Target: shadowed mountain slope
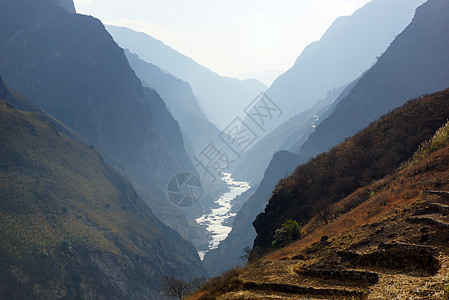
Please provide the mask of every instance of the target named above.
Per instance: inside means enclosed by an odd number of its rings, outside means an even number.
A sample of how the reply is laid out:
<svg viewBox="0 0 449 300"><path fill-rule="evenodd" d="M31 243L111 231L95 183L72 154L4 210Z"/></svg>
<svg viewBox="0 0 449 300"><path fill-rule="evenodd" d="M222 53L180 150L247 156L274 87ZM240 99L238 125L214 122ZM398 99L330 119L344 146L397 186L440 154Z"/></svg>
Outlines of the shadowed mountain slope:
<svg viewBox="0 0 449 300"><path fill-rule="evenodd" d="M12 1L4 0L0 2L2 20L5 25L0 29L1 55L4 59L0 63L7 84L29 96L35 103L79 133L98 148L103 150L123 165L132 176L144 182L150 180L165 184L175 170L181 170L171 155L177 155L168 151L160 134L155 128L152 116L153 112L151 108L151 99L145 99L140 81L130 67L122 50L117 46L99 21L90 17L69 13L53 5L51 1Z"/></svg>
<svg viewBox="0 0 449 300"><path fill-rule="evenodd" d="M198 153L204 149L211 141L219 135L219 131L217 127L211 123L205 116L198 104L189 84L163 71L155 65L146 62L140 59L137 55L125 50L130 65L144 84L158 92L164 100L173 116L179 123L188 140L192 142L195 152Z"/></svg>
<svg viewBox="0 0 449 300"><path fill-rule="evenodd" d="M161 299L161 280L164 275L175 276L188 280L195 276L203 276L205 272L194 247L176 232L162 224L138 196L130 184L116 171L104 163L102 156L90 148L74 141L58 130L46 117L37 112L25 112L18 110L4 100L0 100L0 228L0 262L2 273L0 280L0 299L49 299L72 298L95 299ZM19 101L26 105L23 95ZM14 95L5 98L14 99Z"/></svg>

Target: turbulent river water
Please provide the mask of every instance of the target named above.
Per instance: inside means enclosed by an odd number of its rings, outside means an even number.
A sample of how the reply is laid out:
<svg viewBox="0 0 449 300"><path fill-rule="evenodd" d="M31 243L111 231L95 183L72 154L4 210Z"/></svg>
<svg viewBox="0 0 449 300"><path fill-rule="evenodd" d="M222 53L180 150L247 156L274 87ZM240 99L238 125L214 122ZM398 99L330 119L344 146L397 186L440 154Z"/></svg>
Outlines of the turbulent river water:
<svg viewBox="0 0 449 300"><path fill-rule="evenodd" d="M211 234L212 239L209 244L209 249L206 251L200 251L199 254L202 260L207 252L218 247L219 243L225 239L231 231L233 227L225 225L227 220L231 217L235 216L235 213L231 213L232 205L232 201L237 197L251 188L249 184L250 183L234 181L231 173L222 173L222 180L224 180L228 186L229 190L218 198L215 202L217 208L213 209L211 213L202 216L196 220L199 224L204 225Z"/></svg>

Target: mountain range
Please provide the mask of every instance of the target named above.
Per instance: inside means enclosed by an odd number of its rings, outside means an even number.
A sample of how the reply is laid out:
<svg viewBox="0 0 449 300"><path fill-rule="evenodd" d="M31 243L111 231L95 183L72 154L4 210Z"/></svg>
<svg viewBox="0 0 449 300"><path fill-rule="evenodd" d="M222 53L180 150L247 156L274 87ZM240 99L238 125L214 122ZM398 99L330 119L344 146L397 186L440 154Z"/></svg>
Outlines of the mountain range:
<svg viewBox="0 0 449 300"><path fill-rule="evenodd" d="M0 299L160 299L170 294L183 300L188 290L199 289L185 299L253 299L301 297L342 298L447 297L447 248L449 221L447 169L449 162L449 2L445 0L373 0L350 16L338 18L318 41L306 47L291 69L277 78L269 88L256 80L224 78L152 37L126 28L104 25L94 17L77 14L72 0L0 0L0 234ZM230 172L236 186L205 180L208 171ZM202 201L183 209L169 201L175 193L178 198L189 195ZM213 234L225 239L215 249L208 251ZM201 179L202 187L181 180L186 174ZM241 191L246 182L253 187L232 200L226 196ZM200 226L196 220L204 215L223 223L217 225L209 219ZM202 263L197 251L207 252ZM216 276L201 286L208 275ZM229 168L220 169L226 158ZM246 268L235 267L248 261ZM225 226L233 225L229 235ZM272 115L269 105L278 113Z"/></svg>
<svg viewBox="0 0 449 300"><path fill-rule="evenodd" d="M377 0L367 4L350 16L338 18L329 28L320 40L309 45L298 58L295 64L290 70L279 76L266 93L280 108L283 112L281 116L266 121L264 131L256 132L265 139L259 140L257 144L244 154L233 171L237 177L252 181L259 181L275 152L283 150L298 152L302 145L314 131L316 126L334 110L336 105L324 108L337 100L341 101L340 95L345 87L359 78L372 66L398 34L411 22L415 8L424 1L409 1L397 0L393 1ZM379 27L378 21L381 17L384 21ZM304 128L304 123L307 119L308 128ZM253 122L247 118L248 123ZM376 34L370 32L375 30Z"/></svg>
<svg viewBox="0 0 449 300"><path fill-rule="evenodd" d="M241 232L237 235L231 233L226 241L214 251L210 255L212 261L218 256L229 264L223 263L214 270L224 271L239 263L235 248L248 247L246 236L254 237L255 233L252 227L253 218L241 218L241 216L254 215L262 212L270 197L276 183L290 173L294 168L308 159L298 154L304 143L309 143L309 139L316 135L315 131L324 122L334 114L337 109L360 83L372 70L366 71L358 78L354 77L352 83L344 85L328 93L328 97L318 102L315 107L292 118L270 133L243 155L242 159L233 171L236 177L245 180L254 180L252 194L247 203L237 215L236 219L244 220L245 226L239 225ZM338 20L330 27L320 42L308 47L317 47L321 44L329 44L332 40L340 47L348 47L360 42L355 37L354 31L361 28L376 28L377 17L383 14L383 10L389 11L392 25L398 26L401 22L395 23L393 13L390 6L402 5L411 9L411 2L397 1L393 2L379 1L373 1L349 17ZM321 56L330 53L330 49L325 48L309 56L307 48L297 62L312 60L320 68L334 66L346 60L339 56L331 63L322 65L322 60L327 56ZM305 69L294 67L283 76L294 78L301 84L306 84L307 80L301 77ZM376 43L376 47L384 47L386 33L395 28L385 25L384 39L377 37L367 43ZM434 81L433 74L428 74L422 78L423 83ZM287 150L293 152L289 155L273 155L276 151ZM397 102L396 107L410 98L420 96L420 92ZM338 35L349 42L340 44L336 38ZM344 121L351 125L353 117L345 116ZM405 45L400 49L404 52L414 51ZM353 124L354 129L360 130L364 126ZM347 24L349 30L339 30L343 25ZM281 75L276 81L287 83ZM263 172L268 165L267 170L277 169L277 172ZM338 128L334 128L333 135L339 136ZM206 255L206 266L211 266L213 262L209 262ZM357 57L367 59L364 54ZM259 178L263 178L259 186L258 184ZM287 85L282 90L288 91ZM328 143L325 137L322 142ZM380 63L381 56L375 66ZM296 76L288 75L295 72ZM230 243L234 248L227 247ZM415 39L411 35L408 39ZM296 89L297 85L290 85ZM267 91L269 95L271 88ZM341 56L346 57L346 53ZM367 90L368 94L372 90ZM288 95L296 94L292 92ZM389 111L384 109L384 113ZM403 12L407 12L406 8ZM244 232L241 228L245 228Z"/></svg>
<svg viewBox="0 0 449 300"><path fill-rule="evenodd" d="M449 113L449 108L446 92L425 98L413 100L406 104L403 108L399 108L384 116L378 121L329 151L318 156L307 163L298 167L292 174L278 183L263 213L257 216L253 224L257 233L252 254L253 258L272 249L272 244L274 232L286 219L294 219L303 224L307 223L315 215L321 213L325 221L334 218L332 213L326 210L329 206L344 198L358 189L384 177L394 172L404 162L411 158L420 145L432 137L435 132L446 123Z"/></svg>
<svg viewBox="0 0 449 300"><path fill-rule="evenodd" d="M432 0L419 7L411 24L400 34L396 38L385 53L380 57L378 61L360 80L348 96L338 104L331 116L321 122L309 139L302 147L299 153L303 162L337 144L375 120L381 115L396 107L401 105L408 99L447 88L449 84L449 62L445 54L449 49L449 45L446 40L449 28L449 21L446 17L449 5L446 1Z"/></svg>
<svg viewBox="0 0 449 300"><path fill-rule="evenodd" d="M269 132L280 125L291 117L313 107L317 101L326 97L327 92L351 82L360 76L376 62L376 58L380 57L394 39L410 22L416 8L425 0L373 0L349 16L340 17L332 24L319 41L313 43L307 46L295 62L294 66L275 80L266 93L284 112L282 116L270 122L266 131Z"/></svg>
<svg viewBox="0 0 449 300"><path fill-rule="evenodd" d="M274 189L279 180L290 174L300 162L299 156L291 152L278 150L284 148L294 148L298 143L302 144L313 131L315 124L319 123L319 116L325 116L331 111L332 101L339 102L334 97L344 94L342 87L329 94L327 98L317 104L315 108L294 117L269 134L242 156L242 161L233 172L234 177L245 180L251 180L253 187L247 192L241 208L237 212L232 226L232 230L225 240L219 244L218 248L208 252L204 259L205 267L212 276L220 274L242 263L240 258L242 250L246 247L251 247L256 236L256 232L252 224L257 215L263 212ZM257 175L261 170L265 170L264 174Z"/></svg>
<svg viewBox="0 0 449 300"><path fill-rule="evenodd" d="M293 117L268 134L259 141L251 148L242 155L232 172L234 177L243 180L251 181L252 183L257 184L261 181L264 172L267 168L273 156L276 152L285 150L292 151L301 146L313 132L316 126L331 113L336 102L338 102L347 85L345 85L327 93L327 97L317 102L312 108L301 113ZM354 87L352 83L348 88Z"/></svg>
<svg viewBox="0 0 449 300"><path fill-rule="evenodd" d="M317 126L316 130L302 147L297 157L292 160L292 164L306 162L312 157L327 150L353 133L357 132L383 114L402 104L409 99L420 96L426 93L445 88L449 86L447 67L448 63L447 58L441 54L446 52L448 45L445 33L449 28L445 14L449 7L445 1L433 0L427 2L416 10L416 14L411 23L395 40L374 66L360 78L347 96L339 101L332 113ZM270 164L277 165L278 161L274 160ZM312 145L321 145L313 149Z"/></svg>
<svg viewBox="0 0 449 300"><path fill-rule="evenodd" d="M169 47L157 40L146 34L134 31L123 27L107 26L107 29L121 47L128 49L132 52L137 54L140 58L147 62L155 65L176 77L190 84L195 95L201 107L204 111L209 120L213 122L221 131L239 115L243 114L243 110L262 92L266 89L265 85L255 80L248 80L242 81L235 79L221 76L200 65L190 58Z"/></svg>

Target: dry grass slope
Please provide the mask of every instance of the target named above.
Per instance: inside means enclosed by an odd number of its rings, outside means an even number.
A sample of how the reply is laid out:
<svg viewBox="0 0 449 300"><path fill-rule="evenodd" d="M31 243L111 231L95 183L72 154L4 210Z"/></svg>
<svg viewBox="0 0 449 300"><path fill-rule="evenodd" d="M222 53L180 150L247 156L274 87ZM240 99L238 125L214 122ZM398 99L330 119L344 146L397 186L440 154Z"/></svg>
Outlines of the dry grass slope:
<svg viewBox="0 0 449 300"><path fill-rule="evenodd" d="M435 133L432 138L422 144L412 158L387 176L360 187L350 194L331 204L327 209L330 217L327 224L317 212L303 227L303 238L291 245L269 254L241 270L233 284L234 290L212 291L205 285L201 295L207 299L447 299L449 295L449 157L449 142L448 138L449 124L446 124ZM190 299L201 299L198 294L192 295Z"/></svg>

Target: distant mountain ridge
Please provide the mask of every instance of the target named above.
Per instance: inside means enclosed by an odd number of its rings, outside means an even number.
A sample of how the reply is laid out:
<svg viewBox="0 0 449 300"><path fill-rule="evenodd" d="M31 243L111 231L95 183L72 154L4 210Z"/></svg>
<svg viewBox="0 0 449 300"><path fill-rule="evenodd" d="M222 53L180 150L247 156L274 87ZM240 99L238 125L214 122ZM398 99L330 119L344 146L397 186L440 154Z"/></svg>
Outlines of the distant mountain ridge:
<svg viewBox="0 0 449 300"><path fill-rule="evenodd" d="M313 43L306 47L291 69L279 76L265 93L283 109L284 114L281 118L270 124L272 130L293 116L311 108L319 99L323 99L328 91L353 81L366 71L387 48L396 35L400 33L411 21L415 10L425 0L374 0L358 10L351 16L339 17L329 28L319 41Z"/></svg>
<svg viewBox="0 0 449 300"><path fill-rule="evenodd" d="M278 76L282 74L282 71L276 70L266 70L268 71L260 72L249 72L240 75L236 77L241 80L254 79L255 79L263 83L268 86L271 86L274 81Z"/></svg>
<svg viewBox="0 0 449 300"><path fill-rule="evenodd" d="M316 125L323 119L329 115L328 111L338 99L346 86L328 92L327 97L317 102L312 108L301 113L291 118L263 138L256 144L242 155L232 173L234 177L243 180L250 181L253 183L260 181L273 156L276 152L285 150L294 152L292 149L299 147L305 142L313 131Z"/></svg>
<svg viewBox="0 0 449 300"><path fill-rule="evenodd" d="M299 152L302 163L342 141L382 115L392 109L403 104L405 100L449 87L449 59L445 53L449 53L449 20L446 15L449 11L449 2L441 0L430 0L417 9L416 14L411 24L400 34L396 38L384 54L380 57L378 61L360 80L348 96L337 105L334 111L327 119L323 120Z"/></svg>
<svg viewBox="0 0 449 300"><path fill-rule="evenodd" d="M135 53L142 59L157 66L163 70L190 84L194 93L206 115L219 129L223 129L236 117L242 114L245 107L249 105L260 93L266 89L265 85L255 80L249 80L241 81L236 79L219 76L219 75L200 65L190 58L169 47L146 34L134 31L130 29L122 27L118 27L107 25L107 29L121 47L126 48Z"/></svg>

